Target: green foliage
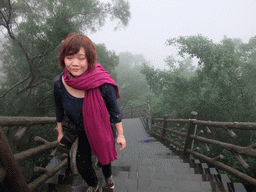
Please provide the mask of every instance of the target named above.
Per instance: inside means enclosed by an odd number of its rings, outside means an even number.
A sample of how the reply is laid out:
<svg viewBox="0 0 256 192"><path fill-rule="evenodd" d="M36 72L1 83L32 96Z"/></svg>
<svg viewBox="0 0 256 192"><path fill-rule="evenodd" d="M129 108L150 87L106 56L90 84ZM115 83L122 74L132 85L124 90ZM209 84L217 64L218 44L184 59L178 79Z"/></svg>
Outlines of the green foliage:
<svg viewBox="0 0 256 192"><path fill-rule="evenodd" d="M81 0L77 0L75 4L72 0L60 0L56 1L38 0L28 2L19 0L11 3L6 0L0 4L1 17L0 24L7 31L6 35L9 39L4 45L1 54L3 65L3 72L5 75L0 85L0 113L3 115L13 115L18 116L22 115L31 116L35 116L54 115L54 105L52 93L52 79L60 72L57 61L58 51L62 41L69 33L74 32L81 33L81 31L90 31L95 32L105 24L106 19L109 15L112 20L116 20L118 27L127 25L130 17L129 3L122 0L116 0L112 3L103 3L97 0L91 0L85 1ZM116 78L115 69L118 63L118 58L114 52L108 51L104 44L97 45L98 59L109 72Z"/></svg>
<svg viewBox="0 0 256 192"><path fill-rule="evenodd" d="M174 118L177 116L185 118L190 112L195 99L197 86L196 88L193 78L194 78L194 69L189 58L188 58L183 61L178 61L179 67L173 67L169 70L164 70L154 69L154 67L149 66L145 64L143 66L142 73L145 74L148 83L151 89L156 95L156 100L151 103L152 109L155 109L151 115L155 116L167 114L169 115L169 118ZM189 106L187 104L190 102Z"/></svg>
<svg viewBox="0 0 256 192"><path fill-rule="evenodd" d="M177 46L179 55L185 59L182 61L177 61L171 56L167 57L165 61L170 70L157 70L148 65L143 65L143 72L151 89L157 96L151 105L152 111L151 115L157 117L163 117L164 114L168 114L170 118L178 118L189 119L191 111L198 111L200 120L223 121L255 122L255 117L256 111L255 104L256 86L255 88L256 68L256 37L251 38L248 43L244 43L239 39L231 39L224 37L222 41L218 43L213 43L213 41L200 35L196 36L182 37L169 39L166 44L169 46ZM201 153L213 158L221 154L225 156L221 162L255 178L255 168L256 170L255 158L249 157L242 157L249 164L249 168L244 168L242 165L230 151L209 144L210 152L207 152L203 144L195 140L194 147L199 147ZM206 133L202 136L209 138L241 146L248 146L256 142L255 131L233 130L237 135L235 139L230 136L225 129L216 127L211 127L212 133L209 137ZM192 67L189 57L198 59L198 66L196 69ZM241 180L229 175L234 182L242 182ZM204 131L204 127L198 126L197 131L202 130Z"/></svg>
<svg viewBox="0 0 256 192"><path fill-rule="evenodd" d="M183 57L187 55L198 58L198 66L196 70L188 57L182 61L176 61L170 56L165 60L170 70L156 70L152 67L147 65L143 65L143 72L146 76L147 81L152 91L158 95L162 95L162 100L165 106L168 105L170 113L175 111L177 118L185 118L189 116L190 111L194 110L199 112L199 119L225 121L254 121L255 108L253 107L255 103L254 94L256 90L253 81L254 70L255 65L255 38L251 38L248 44L244 44L238 39L233 40L225 37L220 43L213 43L210 39L200 36L181 37L168 40L166 45L176 45L179 49L179 55Z"/></svg>
<svg viewBox="0 0 256 192"><path fill-rule="evenodd" d="M119 58L114 51L108 51L105 45L103 44L95 44L95 45L97 52L97 62L101 64L104 68L106 70L110 73L114 80L117 80L117 74L115 70L118 65L119 61Z"/></svg>
<svg viewBox="0 0 256 192"><path fill-rule="evenodd" d="M145 58L141 55L134 55L128 52L124 52L119 54L119 64L117 70L117 80L120 90L121 98L118 102L121 107L127 107L131 105L131 104L136 105L143 104L150 100L151 94L144 75L139 72L142 68L142 63L146 62Z"/></svg>

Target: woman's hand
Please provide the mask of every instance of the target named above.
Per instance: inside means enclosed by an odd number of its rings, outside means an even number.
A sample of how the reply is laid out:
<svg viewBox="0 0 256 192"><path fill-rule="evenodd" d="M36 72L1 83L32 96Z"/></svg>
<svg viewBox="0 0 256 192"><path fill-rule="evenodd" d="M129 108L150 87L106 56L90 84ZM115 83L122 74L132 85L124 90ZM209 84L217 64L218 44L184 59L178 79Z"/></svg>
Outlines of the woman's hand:
<svg viewBox="0 0 256 192"><path fill-rule="evenodd" d="M116 141L116 142L119 146L120 145L122 146L118 149L120 150L123 150L126 146L126 141L124 137L122 136L117 136Z"/></svg>
<svg viewBox="0 0 256 192"><path fill-rule="evenodd" d="M58 136L57 140L59 144L59 145L64 146L66 146L64 144L60 143L60 142L63 137L63 133L59 133Z"/></svg>
<svg viewBox="0 0 256 192"><path fill-rule="evenodd" d="M60 143L60 142L64 135L63 136L63 131L61 122L57 122L57 127L58 135L57 140L59 144L59 145L64 146L66 146L64 144Z"/></svg>

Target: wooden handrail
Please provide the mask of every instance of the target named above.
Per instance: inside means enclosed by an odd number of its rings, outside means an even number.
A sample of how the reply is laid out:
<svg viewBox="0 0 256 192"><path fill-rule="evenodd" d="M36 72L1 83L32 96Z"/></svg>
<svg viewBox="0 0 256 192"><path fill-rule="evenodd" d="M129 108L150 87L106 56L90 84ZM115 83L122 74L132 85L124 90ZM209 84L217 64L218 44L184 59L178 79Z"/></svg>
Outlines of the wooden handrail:
<svg viewBox="0 0 256 192"><path fill-rule="evenodd" d="M235 133L230 129L249 130L256 130L256 123L248 122L250 123L242 122L216 122L196 120L196 112L194 112L190 119L168 119L168 115L163 118L151 118L149 111L149 103L137 106L132 106L132 108L126 108L130 114L124 117L133 117L138 114L144 118L144 123L148 129L149 127L149 121L152 120L151 129L155 128L160 130L162 134L152 133L152 134L162 140L173 144L183 150L183 156L186 157L190 154L192 154L219 168L240 178L256 186L256 179L253 178L220 162L223 157L221 154L215 158L207 157L207 156L196 151L195 147L191 147L194 140L203 143L207 150L209 150L208 144L214 145L231 151L236 158L246 167L249 165L244 161L240 155L245 155L253 157L256 157L256 143L249 146L244 147L212 139L202 136L202 131L196 133L195 128L198 124L204 126L207 134L211 134L213 130L210 130L211 127L220 127L226 130L231 136L235 137ZM25 182L17 164L45 150L54 149L55 154L59 145L57 141L50 142L40 137L35 137L35 140L39 141L41 145L17 154L12 154L8 145L7 140L4 140L5 136L1 127L8 126L23 126L15 135L15 139L20 139L31 126L37 125L54 124L56 127L56 118L52 117L12 117L0 116L0 179L6 178L9 183L13 183L11 191L33 191L66 165L67 161L66 159L61 163L52 169L48 170L44 168L36 168L45 173L41 177L29 184ZM7 169L10 164L12 165L12 169L15 169L14 174ZM168 126L168 122L178 124L171 128ZM170 134L174 134L176 138L171 139L167 136ZM161 122L162 126L158 125L154 126L155 122ZM185 126L189 124L187 134L185 131ZM180 126L181 123L187 124L184 126ZM144 110L139 108L146 106ZM14 183L13 178L17 178ZM75 153L71 152L73 157ZM6 165L7 160L9 164ZM78 170L74 170L75 173ZM17 128L12 128L13 130Z"/></svg>
<svg viewBox="0 0 256 192"><path fill-rule="evenodd" d="M54 127L56 127L56 117L14 117L0 116L0 171L1 181L5 180L4 181L8 183L8 191L15 192L24 192L33 191L50 178L67 164L67 161L65 161L60 165L55 166L52 170L46 170L47 172L41 177L40 177L29 184L26 182L19 168L18 163L19 163L28 159L35 155L44 151L54 149L55 154L59 145L57 141L50 142L40 137L37 136L33 139L41 144L38 146L16 154L12 153L8 143L1 126L6 127L12 127L12 132L15 128L14 127L24 126L14 135L14 139L18 140L22 137L31 126L38 125L54 124ZM45 168L40 168L41 171Z"/></svg>
<svg viewBox="0 0 256 192"><path fill-rule="evenodd" d="M256 143L250 145L245 147L232 144L220 141L213 139L211 139L201 136L203 132L201 129L197 134L195 131L195 126L200 125L204 126L207 134L211 134L212 132L209 127L219 127L227 130L227 133L235 138L236 134L230 129L249 130L256 130L256 123L248 122L216 122L208 121L196 120L197 113L192 111L192 115L190 119L176 119L156 118L152 118L152 122L157 122L162 122L164 129L163 129L158 125L151 124L151 129L161 130L162 134L158 134L153 132L150 133L160 139L173 144L184 150L183 151L183 157L188 158L188 154L192 154L221 169L235 176L252 184L256 186L256 179L249 176L223 163L219 162L220 158L212 158L195 151L191 145L192 141L196 140L204 144L205 150L210 150L207 144L211 144L230 151L246 169L249 165L244 161L240 155L244 155L254 157L256 158ZM187 134L184 130L185 125L182 130L178 131L176 127L172 128L166 128L165 125L167 122L186 123L190 123ZM177 135L176 139L172 140L166 136L166 132ZM180 140L180 136L182 137L186 137L185 144L181 139L182 144L178 143L177 140ZM221 155L222 159L224 157Z"/></svg>
<svg viewBox="0 0 256 192"><path fill-rule="evenodd" d="M130 107L122 108L121 109L121 113L123 118L127 118L140 117L145 117L149 116L149 112L150 108L149 106L149 102L147 102L147 103L135 106L131 105ZM143 109L141 108L144 107Z"/></svg>
<svg viewBox="0 0 256 192"><path fill-rule="evenodd" d="M44 168L36 168L36 170L40 170L46 173L28 185L25 181L19 168L18 163L22 162L43 151L47 150L54 149L50 156L55 154L59 146L57 141L49 142L44 139L37 136L35 140L40 142L41 145L13 155L8 144L7 139L4 140L5 137L3 131L0 131L0 154L1 158L0 163L0 177L1 181L7 178L7 182L12 184L11 191L20 191L24 192L29 191L33 191L51 177L58 171L66 165L67 161L65 159L62 163L51 170L48 170ZM41 125L52 124L56 125L56 117L26 117L4 116L0 116L0 129L2 130L1 127L12 127L12 131L21 127L14 136L14 139L17 140L21 139L32 126L37 125ZM141 116L149 116L149 102L146 103L132 108L131 107L129 112L131 112L130 116L134 115ZM77 173L75 162L75 148L78 146L74 142L73 146L74 150L70 150L71 160L71 165L72 169L75 174ZM146 126L148 126L148 121L145 121ZM11 173L10 169L16 170ZM7 166L6 162L10 163L8 165ZM142 109L143 106L146 109ZM9 165L11 163L11 168Z"/></svg>
<svg viewBox="0 0 256 192"><path fill-rule="evenodd" d="M55 124L56 122L56 118L54 117L22 117L4 116L0 116L0 126L29 126L41 124Z"/></svg>

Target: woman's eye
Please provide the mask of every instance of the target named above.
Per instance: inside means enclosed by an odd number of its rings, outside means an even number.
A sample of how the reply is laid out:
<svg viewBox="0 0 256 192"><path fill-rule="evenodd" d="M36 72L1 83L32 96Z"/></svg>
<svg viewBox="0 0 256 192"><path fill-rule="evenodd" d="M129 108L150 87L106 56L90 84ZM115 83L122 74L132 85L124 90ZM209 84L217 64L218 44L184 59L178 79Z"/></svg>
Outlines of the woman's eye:
<svg viewBox="0 0 256 192"><path fill-rule="evenodd" d="M86 58L79 58L79 60L84 60Z"/></svg>
<svg viewBox="0 0 256 192"><path fill-rule="evenodd" d="M72 59L74 57L67 56L69 57L65 57L68 59Z"/></svg>

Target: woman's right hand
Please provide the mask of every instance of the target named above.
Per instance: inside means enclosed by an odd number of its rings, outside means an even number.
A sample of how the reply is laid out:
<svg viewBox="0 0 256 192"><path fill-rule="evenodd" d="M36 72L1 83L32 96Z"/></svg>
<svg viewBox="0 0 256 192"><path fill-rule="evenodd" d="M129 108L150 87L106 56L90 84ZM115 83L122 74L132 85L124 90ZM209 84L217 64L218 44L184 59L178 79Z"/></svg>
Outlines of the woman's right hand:
<svg viewBox="0 0 256 192"><path fill-rule="evenodd" d="M62 123L61 122L57 122L57 127L58 135L57 140L59 144L59 145L64 146L66 146L64 144L60 143L61 139L63 138L63 134Z"/></svg>
<svg viewBox="0 0 256 192"><path fill-rule="evenodd" d="M62 132L58 134L58 136L57 140L59 144L59 145L64 146L66 146L64 144L60 143L60 142L63 137L63 132Z"/></svg>

